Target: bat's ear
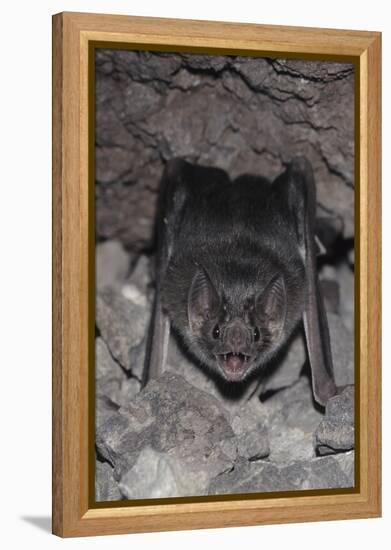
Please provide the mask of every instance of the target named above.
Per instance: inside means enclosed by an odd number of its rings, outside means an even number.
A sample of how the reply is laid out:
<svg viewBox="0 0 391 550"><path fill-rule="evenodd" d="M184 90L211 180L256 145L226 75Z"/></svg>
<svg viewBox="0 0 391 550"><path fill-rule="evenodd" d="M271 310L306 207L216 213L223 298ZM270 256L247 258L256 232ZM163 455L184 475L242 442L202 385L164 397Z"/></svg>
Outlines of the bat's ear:
<svg viewBox="0 0 391 550"><path fill-rule="evenodd" d="M304 261L307 284L307 298L303 318L307 346L312 375L312 382L314 397L319 404L325 405L328 399L338 392L334 380L332 359L328 325L322 297L319 287L316 259L317 249L315 239L316 190L312 168L309 162L303 156L294 159L283 175L278 178L280 196L285 196L287 208L286 215L290 216L296 229L299 251Z"/></svg>
<svg viewBox="0 0 391 550"><path fill-rule="evenodd" d="M268 330L272 333L273 337L276 338L281 334L284 326L286 314L286 288L283 276L282 275L278 275L272 279L256 300L255 308L256 316L263 324L267 325Z"/></svg>
<svg viewBox="0 0 391 550"><path fill-rule="evenodd" d="M205 270L203 268L199 268L193 278L188 295L188 314L189 324L192 332L197 333L200 329L205 321L213 317L217 314L219 306L219 296L214 286Z"/></svg>

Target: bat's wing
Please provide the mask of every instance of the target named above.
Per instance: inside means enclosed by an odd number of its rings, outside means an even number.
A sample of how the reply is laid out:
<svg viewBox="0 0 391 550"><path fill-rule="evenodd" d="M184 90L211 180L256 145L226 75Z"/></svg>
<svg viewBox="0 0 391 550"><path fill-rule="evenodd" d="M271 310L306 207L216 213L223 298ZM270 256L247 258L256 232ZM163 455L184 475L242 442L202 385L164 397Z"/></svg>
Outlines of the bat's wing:
<svg viewBox="0 0 391 550"><path fill-rule="evenodd" d="M173 159L167 163L162 177L158 208L158 217L156 227L157 250L156 263L156 289L150 328L148 336L143 378L143 386L147 383L149 379L156 378L163 372L166 361L170 332L170 321L162 309L161 298L161 284L175 245L175 235L178 230L181 212L186 196L185 173L189 166L186 162L179 159Z"/></svg>
<svg viewBox="0 0 391 550"><path fill-rule="evenodd" d="M312 375L312 381L314 397L319 404L325 405L328 399L338 392L334 381L332 357L328 324L318 280L316 261L315 225L316 201L316 191L311 164L303 157L295 158L285 172L276 182L281 188L281 197L284 193L288 214L296 230L300 253L304 261L307 283L307 299L303 317L306 340Z"/></svg>

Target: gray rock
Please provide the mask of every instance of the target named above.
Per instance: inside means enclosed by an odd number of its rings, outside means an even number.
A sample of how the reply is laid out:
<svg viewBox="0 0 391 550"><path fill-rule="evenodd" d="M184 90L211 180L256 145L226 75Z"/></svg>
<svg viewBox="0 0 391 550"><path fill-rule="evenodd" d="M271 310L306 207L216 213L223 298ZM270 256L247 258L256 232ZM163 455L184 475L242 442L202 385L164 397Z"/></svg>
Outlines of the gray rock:
<svg viewBox="0 0 391 550"><path fill-rule="evenodd" d="M108 501L117 501L123 499L120 491L118 485L113 476L113 468L106 462L101 462L98 460L96 460L95 483L95 497L97 502Z"/></svg>
<svg viewBox="0 0 391 550"><path fill-rule="evenodd" d="M335 456L327 456L293 463L286 466L282 466L271 462L265 461L250 462L243 459L237 461L233 470L222 474L213 480L209 487L209 494L213 495L222 494L259 493L270 492L353 487L354 481L350 476L346 463L341 467L340 459ZM351 456L347 460L351 462Z"/></svg>
<svg viewBox="0 0 391 550"><path fill-rule="evenodd" d="M139 380L134 377L130 377L123 380L119 389L115 397L115 401L121 406L127 406L141 390L141 384Z"/></svg>
<svg viewBox="0 0 391 550"><path fill-rule="evenodd" d="M344 452L334 455L336 460L344 473L347 477L349 481L349 486L355 486L355 454L354 450L349 452Z"/></svg>
<svg viewBox="0 0 391 550"><path fill-rule="evenodd" d="M237 449L233 431L226 418L226 414L220 403L211 396L196 389L179 376L166 372L157 380L153 380L135 398L128 406L122 409L97 428L96 444L100 455L114 466L115 477L120 480L123 494L135 494L140 498L147 498L158 493L165 488L159 489L155 482L150 485L143 480L138 473L144 471L140 455L144 450L152 467L156 471L163 469L169 477L176 476L176 487L180 494L205 494L211 479L232 468L237 454ZM149 447L153 453L145 451ZM170 487L174 487L171 480ZM163 459L160 454L166 455Z"/></svg>
<svg viewBox="0 0 391 550"><path fill-rule="evenodd" d="M107 416L111 414L113 410L117 410L121 406L126 405L139 393L141 386L140 381L134 377L129 377L116 361L112 357L105 343L102 338L98 337L96 341L95 363L96 367L95 386L95 390L97 398L96 403L96 413L100 423L105 420Z"/></svg>
<svg viewBox="0 0 391 550"><path fill-rule="evenodd" d="M124 497L128 499L158 498L176 497L190 495L192 492L192 488L189 484L186 478L186 473L181 466L180 461L166 453L158 452L149 447L145 447L140 453L133 467L122 476L119 485L120 490Z"/></svg>
<svg viewBox="0 0 391 550"><path fill-rule="evenodd" d="M170 337L167 360L166 371L182 376L187 382L195 387L212 395L218 399L222 399L222 397L218 387L215 382L211 377L207 370L197 365L183 353L177 343L176 339L173 335Z"/></svg>
<svg viewBox="0 0 391 550"><path fill-rule="evenodd" d="M124 281L128 273L131 259L130 254L125 251L120 241L116 240L109 240L102 243L97 244L96 249L96 288L99 290L107 286L112 287L116 287Z"/></svg>
<svg viewBox="0 0 391 550"><path fill-rule="evenodd" d="M144 345L150 314L149 308L145 306L141 306L130 299L126 298L123 294L110 288L106 288L97 294L96 303L96 323L103 339L107 345L112 355L121 365L125 369L130 371L137 376L141 376L143 367Z"/></svg>
<svg viewBox="0 0 391 550"><path fill-rule="evenodd" d="M96 429L101 425L105 423L109 418L119 410L119 405L108 397L101 394L96 394L95 411L95 425Z"/></svg>
<svg viewBox="0 0 391 550"><path fill-rule="evenodd" d="M355 435L354 420L354 387L351 386L344 389L342 393L330 399L326 405L326 414L316 431L316 443L319 454L327 454L354 449L354 439Z"/></svg>
<svg viewBox="0 0 391 550"><path fill-rule="evenodd" d="M285 487L284 481L281 477L279 468L276 465L266 461L261 461L251 462L243 458L235 462L235 467L230 471L222 474L212 480L207 493L211 495L251 493L256 492L266 492L287 490L291 487Z"/></svg>
<svg viewBox="0 0 391 550"><path fill-rule="evenodd" d="M341 469L340 461L333 456L326 456L328 457L315 458L308 461L298 462L280 469L281 475L286 481L287 485L295 489L304 490L315 489L344 488L354 486L354 480L350 479L345 473L346 469Z"/></svg>
<svg viewBox="0 0 391 550"><path fill-rule="evenodd" d="M255 379L248 384L238 387L226 383L220 378L216 376L212 376L208 369L194 362L186 353L182 351L182 347L177 343L177 339L172 335L169 342L168 354L166 370L182 376L189 383L199 389L206 392L215 397L219 400L226 410L228 415L234 413L247 399L251 394L256 398L259 392L259 388L260 380Z"/></svg>
<svg viewBox="0 0 391 550"><path fill-rule="evenodd" d="M244 404L233 413L231 419L231 425L236 437L239 455L251 460L263 458L269 455L270 452L266 425L265 424L265 414L263 405L255 398Z"/></svg>
<svg viewBox="0 0 391 550"><path fill-rule="evenodd" d="M322 413L315 407L312 394L312 390L309 380L302 376L296 384L275 394L264 403L264 413L267 421L270 450L269 459L275 463L286 464L315 457L314 433L323 417Z"/></svg>
<svg viewBox="0 0 391 550"><path fill-rule="evenodd" d="M127 284L135 286L139 290L140 294L146 297L150 294L152 283L152 273L151 275L153 261L148 256L141 254L138 258L128 279Z"/></svg>
<svg viewBox="0 0 391 550"><path fill-rule="evenodd" d="M105 396L117 403L117 395L125 376L119 364L115 362L102 338L98 337L95 343L95 372L96 394Z"/></svg>

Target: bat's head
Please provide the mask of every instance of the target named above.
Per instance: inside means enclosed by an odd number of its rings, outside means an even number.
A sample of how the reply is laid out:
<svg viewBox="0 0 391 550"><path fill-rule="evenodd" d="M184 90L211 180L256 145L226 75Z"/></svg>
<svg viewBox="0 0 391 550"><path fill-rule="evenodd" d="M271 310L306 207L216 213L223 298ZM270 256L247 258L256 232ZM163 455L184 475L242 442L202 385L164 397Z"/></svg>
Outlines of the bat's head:
<svg viewBox="0 0 391 550"><path fill-rule="evenodd" d="M203 268L199 268L194 276L188 295L188 320L192 347L206 364L228 381L237 382L244 380L254 370L267 362L281 344L286 332L287 302L286 283L282 274L277 273L263 285L247 285L246 291L229 292L216 288L208 274Z"/></svg>

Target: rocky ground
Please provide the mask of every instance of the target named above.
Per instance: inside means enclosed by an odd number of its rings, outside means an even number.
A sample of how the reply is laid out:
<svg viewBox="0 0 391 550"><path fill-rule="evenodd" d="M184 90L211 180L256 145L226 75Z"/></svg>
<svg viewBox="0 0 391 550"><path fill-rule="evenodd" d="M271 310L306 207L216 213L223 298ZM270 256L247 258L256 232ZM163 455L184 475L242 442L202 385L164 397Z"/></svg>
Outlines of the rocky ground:
<svg viewBox="0 0 391 550"><path fill-rule="evenodd" d="M354 413L353 338L347 312L352 310L353 273L348 265L324 268L321 272L331 334L337 385L349 385L340 395L331 399L324 411L314 403L308 375L306 355L302 334L298 333L280 362L260 380L257 398L240 407L235 406L235 400L187 358L173 338L170 343L167 371L157 380L150 382L142 391L140 383L144 358L146 333L150 317L153 290L150 259L144 255L136 257L126 251L118 241L107 241L97 246L96 355L96 497L98 501L149 498L350 487L354 485ZM349 274L350 287L345 280L345 293L341 299L341 285L338 280L341 270L346 280Z"/></svg>

